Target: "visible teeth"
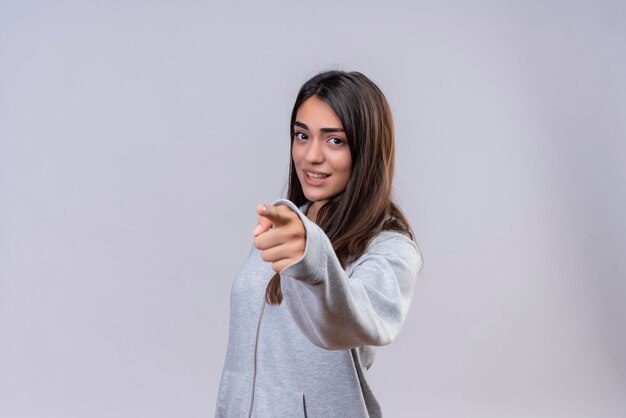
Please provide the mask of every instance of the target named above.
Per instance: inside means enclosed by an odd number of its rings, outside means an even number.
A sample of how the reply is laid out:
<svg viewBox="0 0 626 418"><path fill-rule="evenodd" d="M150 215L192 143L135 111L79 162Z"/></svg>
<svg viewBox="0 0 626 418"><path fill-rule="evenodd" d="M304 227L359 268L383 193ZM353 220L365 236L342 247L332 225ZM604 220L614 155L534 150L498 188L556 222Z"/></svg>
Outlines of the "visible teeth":
<svg viewBox="0 0 626 418"><path fill-rule="evenodd" d="M328 177L328 176L324 174L320 174L314 173L306 172L307 176L311 178L318 179L320 179Z"/></svg>

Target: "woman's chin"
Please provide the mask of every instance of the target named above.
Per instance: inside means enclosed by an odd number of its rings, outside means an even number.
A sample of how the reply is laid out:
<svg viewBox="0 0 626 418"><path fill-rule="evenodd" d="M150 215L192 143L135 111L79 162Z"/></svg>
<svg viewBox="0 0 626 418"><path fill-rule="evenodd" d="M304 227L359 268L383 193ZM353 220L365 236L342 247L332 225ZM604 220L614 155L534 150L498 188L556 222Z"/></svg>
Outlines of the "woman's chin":
<svg viewBox="0 0 626 418"><path fill-rule="evenodd" d="M328 200L328 198L326 195L318 193L307 193L305 190L304 194L307 199L311 202L316 202Z"/></svg>

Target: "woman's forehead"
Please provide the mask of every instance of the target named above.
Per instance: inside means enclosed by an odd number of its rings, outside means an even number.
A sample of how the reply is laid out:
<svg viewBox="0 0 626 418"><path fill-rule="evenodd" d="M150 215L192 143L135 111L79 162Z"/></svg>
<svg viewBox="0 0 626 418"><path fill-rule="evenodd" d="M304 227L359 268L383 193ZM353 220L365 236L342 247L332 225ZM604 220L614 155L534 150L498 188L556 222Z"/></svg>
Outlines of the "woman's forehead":
<svg viewBox="0 0 626 418"><path fill-rule="evenodd" d="M296 122L300 122L299 127L302 124L306 125L308 129L315 130L323 129L324 128L343 129L343 125L341 121L330 105L316 96L312 96L303 102L298 109L296 116Z"/></svg>

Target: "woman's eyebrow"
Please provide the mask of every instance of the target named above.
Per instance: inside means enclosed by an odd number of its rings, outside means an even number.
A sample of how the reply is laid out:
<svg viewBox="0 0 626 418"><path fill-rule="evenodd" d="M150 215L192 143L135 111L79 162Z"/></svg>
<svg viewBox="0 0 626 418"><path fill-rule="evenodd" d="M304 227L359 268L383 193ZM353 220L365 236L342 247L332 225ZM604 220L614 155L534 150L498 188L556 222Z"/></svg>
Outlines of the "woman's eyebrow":
<svg viewBox="0 0 626 418"><path fill-rule="evenodd" d="M342 128L320 128L320 132L326 133L331 132L344 132L346 131ZM294 124L295 125L307 130L309 130L308 126L305 124L299 121L295 121Z"/></svg>

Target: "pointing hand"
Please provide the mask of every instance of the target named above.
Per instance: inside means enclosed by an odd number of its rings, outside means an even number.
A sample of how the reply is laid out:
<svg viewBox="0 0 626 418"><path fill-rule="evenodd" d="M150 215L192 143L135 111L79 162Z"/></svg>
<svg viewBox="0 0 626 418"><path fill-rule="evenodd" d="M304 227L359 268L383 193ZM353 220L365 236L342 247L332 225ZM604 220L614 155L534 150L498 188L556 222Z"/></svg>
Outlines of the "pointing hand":
<svg viewBox="0 0 626 418"><path fill-rule="evenodd" d="M275 272L279 273L287 266L298 260L303 256L306 243L306 230L299 216L291 209L287 206L283 205L271 206L273 205L259 204L256 209L259 216L259 221L253 232L254 237L254 244L256 248L262 251L261 256L263 260L272 263L272 268Z"/></svg>

